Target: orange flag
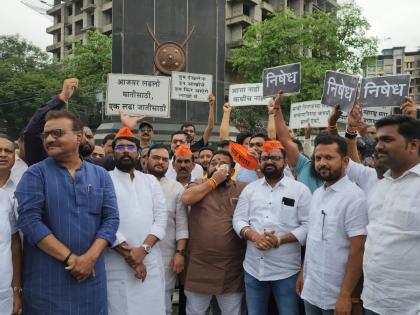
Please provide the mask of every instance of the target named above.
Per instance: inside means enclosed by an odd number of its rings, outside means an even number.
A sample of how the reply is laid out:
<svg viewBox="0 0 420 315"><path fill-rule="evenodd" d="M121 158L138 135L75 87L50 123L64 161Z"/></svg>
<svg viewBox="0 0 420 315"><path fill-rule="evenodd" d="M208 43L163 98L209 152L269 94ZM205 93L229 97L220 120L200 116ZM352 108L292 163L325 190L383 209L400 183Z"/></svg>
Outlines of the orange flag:
<svg viewBox="0 0 420 315"><path fill-rule="evenodd" d="M115 139L123 137L127 137L134 138L134 136L131 130L127 127L122 127L124 128L121 128L118 132L115 137Z"/></svg>
<svg viewBox="0 0 420 315"><path fill-rule="evenodd" d="M233 158L235 162L239 163L239 165L246 169L250 170L254 170L258 167L258 163L255 158L248 154L248 149L244 146L231 141L229 144L229 152Z"/></svg>

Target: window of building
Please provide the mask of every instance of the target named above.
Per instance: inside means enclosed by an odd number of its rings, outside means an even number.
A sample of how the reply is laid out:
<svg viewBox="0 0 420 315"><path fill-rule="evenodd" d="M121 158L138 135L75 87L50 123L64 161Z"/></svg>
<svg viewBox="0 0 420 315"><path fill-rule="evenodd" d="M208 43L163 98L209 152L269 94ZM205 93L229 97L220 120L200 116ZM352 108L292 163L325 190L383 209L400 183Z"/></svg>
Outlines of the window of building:
<svg viewBox="0 0 420 315"><path fill-rule="evenodd" d="M250 14L251 8L249 4L243 4L243 14L249 16L250 16Z"/></svg>
<svg viewBox="0 0 420 315"><path fill-rule="evenodd" d="M73 12L73 8L71 4L70 6L67 7L67 14L68 16L72 16Z"/></svg>
<svg viewBox="0 0 420 315"><path fill-rule="evenodd" d="M420 86L417 86L416 89L417 89L417 93L420 93Z"/></svg>
<svg viewBox="0 0 420 315"><path fill-rule="evenodd" d="M90 25L93 26L95 25L95 20L94 15L93 13L90 17Z"/></svg>
<svg viewBox="0 0 420 315"><path fill-rule="evenodd" d="M383 65L384 64L384 60L377 60L377 65Z"/></svg>
<svg viewBox="0 0 420 315"><path fill-rule="evenodd" d="M410 87L409 92L409 94L414 94L414 87Z"/></svg>
<svg viewBox="0 0 420 315"><path fill-rule="evenodd" d="M401 67L397 67L396 69L396 73L399 74L401 74Z"/></svg>
<svg viewBox="0 0 420 315"><path fill-rule="evenodd" d="M61 32L59 31L55 33L56 41L57 42L61 42Z"/></svg>
<svg viewBox="0 0 420 315"><path fill-rule="evenodd" d="M397 66L401 66L402 62L401 59L396 59L396 64Z"/></svg>
<svg viewBox="0 0 420 315"><path fill-rule="evenodd" d="M56 23L61 23L61 14L57 14L59 15L55 15L55 19Z"/></svg>
<svg viewBox="0 0 420 315"><path fill-rule="evenodd" d="M418 70L416 70L416 76L420 77L420 69Z"/></svg>
<svg viewBox="0 0 420 315"><path fill-rule="evenodd" d="M406 68L410 68L409 69L413 68L413 62L407 62L406 64Z"/></svg>
<svg viewBox="0 0 420 315"><path fill-rule="evenodd" d="M67 36L68 35L72 35L73 32L72 31L73 27L72 29L72 25L70 25L66 27Z"/></svg>
<svg viewBox="0 0 420 315"><path fill-rule="evenodd" d="M420 60L417 60L416 64L418 68L419 66L420 68Z"/></svg>

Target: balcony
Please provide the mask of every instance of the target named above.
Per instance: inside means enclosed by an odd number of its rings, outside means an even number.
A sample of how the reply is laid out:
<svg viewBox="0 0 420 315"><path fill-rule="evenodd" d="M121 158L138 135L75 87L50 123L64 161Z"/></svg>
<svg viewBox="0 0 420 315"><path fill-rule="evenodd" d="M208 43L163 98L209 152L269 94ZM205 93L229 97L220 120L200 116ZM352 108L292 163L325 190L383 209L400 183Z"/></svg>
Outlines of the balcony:
<svg viewBox="0 0 420 315"><path fill-rule="evenodd" d="M95 10L96 6L96 4L88 4L80 9L82 10L80 11L85 12L91 12Z"/></svg>
<svg viewBox="0 0 420 315"><path fill-rule="evenodd" d="M108 24L102 27L102 33L111 33L112 31L112 23L111 23L109 24Z"/></svg>
<svg viewBox="0 0 420 315"><path fill-rule="evenodd" d="M89 26L85 26L87 27L82 28L82 32L92 31L96 31L97 28L95 26L91 25Z"/></svg>
<svg viewBox="0 0 420 315"><path fill-rule="evenodd" d="M246 24L250 25L254 23L254 20L248 16L243 14L241 15L240 15L232 17L226 19L226 24L227 26L240 23L242 24Z"/></svg>
<svg viewBox="0 0 420 315"><path fill-rule="evenodd" d="M102 12L104 12L110 10L112 10L112 1L110 2L108 2L102 5L102 10L101 8Z"/></svg>
<svg viewBox="0 0 420 315"><path fill-rule="evenodd" d="M56 42L58 43L55 43L46 47L46 51L48 52L52 52L56 50L61 48L61 42Z"/></svg>
<svg viewBox="0 0 420 315"><path fill-rule="evenodd" d="M58 23L51 26L47 27L46 31L48 34L52 34L59 30L61 30L61 29L64 25L64 23L62 22L60 23Z"/></svg>
<svg viewBox="0 0 420 315"><path fill-rule="evenodd" d="M63 4L58 4L60 5L56 5L51 8L45 12L47 13L47 14L52 16L59 12L63 6Z"/></svg>

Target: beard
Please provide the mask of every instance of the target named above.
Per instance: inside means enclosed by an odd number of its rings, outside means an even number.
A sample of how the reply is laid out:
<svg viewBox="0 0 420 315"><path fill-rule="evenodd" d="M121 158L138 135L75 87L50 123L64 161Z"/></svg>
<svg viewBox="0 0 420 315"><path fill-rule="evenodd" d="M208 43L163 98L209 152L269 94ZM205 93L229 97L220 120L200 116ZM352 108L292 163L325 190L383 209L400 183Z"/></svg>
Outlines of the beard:
<svg viewBox="0 0 420 315"><path fill-rule="evenodd" d="M316 170L318 177L325 181L337 181L341 176L341 168L336 170L332 170L328 168L324 167L321 168ZM322 173L321 173L322 171L326 171Z"/></svg>
<svg viewBox="0 0 420 315"><path fill-rule="evenodd" d="M160 178L164 177L167 171L167 169L164 169L162 166L162 170L157 170L156 168L152 167L149 165L147 165L146 169L148 172L148 174L150 174L158 178Z"/></svg>
<svg viewBox="0 0 420 315"><path fill-rule="evenodd" d="M261 170L264 175L266 179L271 180L276 180L282 178L283 174L284 168L277 168L275 165L271 164L267 164L269 165L265 165Z"/></svg>
<svg viewBox="0 0 420 315"><path fill-rule="evenodd" d="M93 152L94 148L93 148L87 143L81 143L79 146L79 153L82 157L86 157L90 156Z"/></svg>
<svg viewBox="0 0 420 315"><path fill-rule="evenodd" d="M115 164L117 168L118 169L123 172L128 172L133 169L135 168L137 161L132 159L130 156L124 156L117 160Z"/></svg>

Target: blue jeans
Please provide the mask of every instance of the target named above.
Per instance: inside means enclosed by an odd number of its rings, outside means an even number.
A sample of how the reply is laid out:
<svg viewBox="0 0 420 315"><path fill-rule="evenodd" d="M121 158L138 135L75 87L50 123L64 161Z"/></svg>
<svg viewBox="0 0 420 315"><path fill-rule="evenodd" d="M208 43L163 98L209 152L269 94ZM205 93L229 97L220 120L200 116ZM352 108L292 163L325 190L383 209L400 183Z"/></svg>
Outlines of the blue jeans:
<svg viewBox="0 0 420 315"><path fill-rule="evenodd" d="M364 311L365 315L381 315L379 314L367 309L364 309Z"/></svg>
<svg viewBox="0 0 420 315"><path fill-rule="evenodd" d="M305 307L305 311L306 315L334 315L334 310L324 310L310 303L305 300L304 303Z"/></svg>
<svg viewBox="0 0 420 315"><path fill-rule="evenodd" d="M299 298L296 292L295 287L297 278L297 274L285 279L273 281L260 281L245 272L245 291L248 315L263 315L267 314L270 291L272 290L279 314L280 315L299 315Z"/></svg>

